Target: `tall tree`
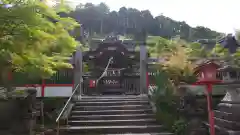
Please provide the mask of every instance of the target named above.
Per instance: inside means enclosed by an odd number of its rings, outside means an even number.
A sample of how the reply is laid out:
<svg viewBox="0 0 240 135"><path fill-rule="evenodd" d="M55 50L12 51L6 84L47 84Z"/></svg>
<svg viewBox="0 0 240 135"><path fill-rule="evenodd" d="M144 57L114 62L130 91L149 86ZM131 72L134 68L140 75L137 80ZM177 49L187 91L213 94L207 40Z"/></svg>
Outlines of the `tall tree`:
<svg viewBox="0 0 240 135"><path fill-rule="evenodd" d="M8 85L7 77L7 73L8 73L14 70L14 72L25 72L27 77L46 77L52 75L57 69L61 68L72 67L68 61L69 57L76 48L77 42L70 36L68 32L78 25L73 19L69 18L62 18L51 8L45 5L44 3L33 0L22 0L21 2L17 0L5 0L0 6L0 70L1 80L4 84ZM5 7L6 3L13 6L8 8ZM9 88L10 86L6 86Z"/></svg>
<svg viewBox="0 0 240 135"><path fill-rule="evenodd" d="M119 11L114 11L110 12L108 6L103 3L96 5L89 3L82 5L84 4L79 4L76 9L72 14L83 26L87 30L93 33L93 32L107 34L114 32L121 34L134 34L137 30L145 29L148 35L159 36L166 38L170 38L175 36L180 35L182 39L188 40L189 41L193 41L200 38L209 39L215 39L220 33L210 30L209 28L201 27L200 26L195 28L191 27L185 22L179 22L172 19L168 17L162 15L154 17L149 10L145 10L141 11L133 8L120 7Z"/></svg>

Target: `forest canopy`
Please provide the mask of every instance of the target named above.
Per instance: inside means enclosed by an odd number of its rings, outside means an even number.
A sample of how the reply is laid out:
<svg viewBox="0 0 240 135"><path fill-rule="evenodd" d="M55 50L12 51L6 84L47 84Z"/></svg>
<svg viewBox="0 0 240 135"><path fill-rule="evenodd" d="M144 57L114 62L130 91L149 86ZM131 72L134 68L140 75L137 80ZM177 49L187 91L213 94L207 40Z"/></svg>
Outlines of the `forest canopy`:
<svg viewBox="0 0 240 135"><path fill-rule="evenodd" d="M97 5L90 3L80 4L70 13L71 17L75 18L78 22L82 24L83 28L87 31L92 34L99 34L104 35L112 33L119 34L126 34L133 35L140 30L145 29L148 35L155 36L160 36L164 38L168 38L169 39L179 34L182 39L189 41L194 41L198 39L214 39L223 34L218 32L217 32L205 27L201 26L193 27L189 26L186 22L182 21L176 21L171 18L161 15L154 17L149 10L144 10L140 11L140 10L134 8L130 8L122 7L117 11L110 11L108 5L101 3Z"/></svg>

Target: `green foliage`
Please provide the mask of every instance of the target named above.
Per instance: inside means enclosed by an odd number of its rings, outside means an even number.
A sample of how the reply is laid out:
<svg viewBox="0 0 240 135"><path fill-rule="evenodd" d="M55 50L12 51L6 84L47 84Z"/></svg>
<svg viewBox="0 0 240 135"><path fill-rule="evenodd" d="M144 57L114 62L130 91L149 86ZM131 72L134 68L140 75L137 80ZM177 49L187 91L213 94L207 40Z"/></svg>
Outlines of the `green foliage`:
<svg viewBox="0 0 240 135"><path fill-rule="evenodd" d="M158 36L149 36L147 39L147 43L148 47L147 45L148 50L152 56L155 56L160 57L168 54L172 52L176 51L176 44L175 44L169 40Z"/></svg>
<svg viewBox="0 0 240 135"><path fill-rule="evenodd" d="M224 48L219 44L217 44L210 50L204 46L199 43L190 43L186 48L186 52L190 59L191 58L196 58L200 59L207 58L216 57L224 59L229 56L229 52L228 49Z"/></svg>
<svg viewBox="0 0 240 135"><path fill-rule="evenodd" d="M174 94L175 89L176 89L168 76L168 73L163 70L161 70L157 73L156 80L158 88L154 91L153 92L151 100L154 102L157 110L157 114L156 115L158 120L164 124L165 128L173 132L177 135L185 135L186 129L186 123L184 119L179 115L178 108L176 105L177 99L178 99Z"/></svg>
<svg viewBox="0 0 240 135"><path fill-rule="evenodd" d="M185 67L182 69L178 67L174 67L168 66L170 67L167 67L164 69L165 71L168 75L169 79L171 79L174 85L176 86L180 84L182 82L189 84L193 83L197 81L197 78L193 72L193 70L187 67Z"/></svg>
<svg viewBox="0 0 240 135"><path fill-rule="evenodd" d="M198 39L206 39L206 37L210 37L207 39L214 39L219 36L223 34L221 33L219 33L215 31L213 31L208 28L201 26L197 26L197 27L193 29L192 34L192 38L195 38L195 40Z"/></svg>
<svg viewBox="0 0 240 135"><path fill-rule="evenodd" d="M65 4L64 5L64 0L61 0L61 3L58 4L53 7L55 11L59 13L60 12L69 13L74 10L69 6Z"/></svg>
<svg viewBox="0 0 240 135"><path fill-rule="evenodd" d="M156 56L159 58L164 57L168 57L168 61L165 62L160 64L165 66L164 70L166 71L171 79L174 83L176 85L183 81L183 82L192 83L197 80L192 70L193 69L191 64L189 61L189 57L196 56L201 57L199 56L203 57L203 53L207 54L203 48L198 43L194 43L190 44L182 40L175 40L171 41L164 38L154 36L150 36L147 41L148 43L148 51L150 52L151 56Z"/></svg>
<svg viewBox="0 0 240 135"><path fill-rule="evenodd" d="M208 57L207 56L208 53L204 47L202 47L200 43L191 43L187 46L186 51L189 57L193 57L202 58Z"/></svg>
<svg viewBox="0 0 240 135"><path fill-rule="evenodd" d="M193 70L188 68L189 67L185 67L182 72L180 80L182 82L186 82L184 83L190 84L195 83L197 81L197 77L196 76L193 72Z"/></svg>
<svg viewBox="0 0 240 135"><path fill-rule="evenodd" d="M69 18L62 18L58 16L54 9L50 8L43 3L38 1L32 0L25 0L21 1L15 0L7 1L1 1L4 3L0 7L0 50L0 61L1 65L0 67L1 71L7 71L4 69L13 69L17 72L26 72L29 76L36 77L44 77L52 75L56 69L63 68L68 68L72 66L68 62L69 57L76 48L77 42L69 35L68 31L71 31L74 27L78 25L73 19ZM5 4L11 4L14 5L10 8L4 8Z"/></svg>
<svg viewBox="0 0 240 135"><path fill-rule="evenodd" d="M50 97L52 98L46 98L42 99L42 101L44 105L44 113L45 113L44 115L45 125L55 126L55 121L59 114L62 109L62 108L65 104L67 100L68 99L62 98ZM41 121L38 122L41 123Z"/></svg>
<svg viewBox="0 0 240 135"><path fill-rule="evenodd" d="M84 62L83 67L83 72L85 73L89 71L89 67L86 62L85 64Z"/></svg>
<svg viewBox="0 0 240 135"><path fill-rule="evenodd" d="M193 41L197 39L215 39L220 33L201 26L194 28L190 26L185 22L179 22L172 19L168 17L162 15L154 17L149 10L144 10L140 11L136 9L132 8L121 7L118 11L110 11L107 5L103 3L95 5L91 3L86 3L85 5L80 3L76 8L76 10L71 13L71 17L72 16L82 24L83 24L86 30L93 34L94 33L101 34L99 35L108 34L114 32L114 33L136 35L140 30L145 29L148 36L149 35L160 36L165 38L170 39L174 36L179 35L183 39L189 41Z"/></svg>
<svg viewBox="0 0 240 135"><path fill-rule="evenodd" d="M217 45L212 49L211 54L211 55L215 55L216 57L227 58L225 57L229 56L229 52L228 49L224 48L219 44L215 44Z"/></svg>
<svg viewBox="0 0 240 135"><path fill-rule="evenodd" d="M186 131L188 124L187 126L187 121L184 119L180 119L176 121L173 126L173 130L176 135L187 135L187 129Z"/></svg>

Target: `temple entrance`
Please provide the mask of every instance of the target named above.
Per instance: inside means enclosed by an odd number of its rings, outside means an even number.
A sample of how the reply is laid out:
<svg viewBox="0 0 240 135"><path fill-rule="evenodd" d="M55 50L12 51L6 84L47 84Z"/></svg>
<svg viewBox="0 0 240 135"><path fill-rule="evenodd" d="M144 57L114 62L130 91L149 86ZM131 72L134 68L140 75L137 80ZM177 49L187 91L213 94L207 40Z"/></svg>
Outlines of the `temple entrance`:
<svg viewBox="0 0 240 135"><path fill-rule="evenodd" d="M96 84L95 88L85 89L86 93L91 95L92 93L103 95L107 95L111 94L115 95L122 94L140 94L139 92L139 88L138 88L140 76L135 73L138 71L134 71L134 68L131 68L139 62L139 52L131 51L127 50L122 43L114 41L115 42L105 42L101 43L97 49L93 51L94 50L90 51L85 55L84 54L84 59L88 62L90 69L91 75L89 76L92 80L96 80Z"/></svg>

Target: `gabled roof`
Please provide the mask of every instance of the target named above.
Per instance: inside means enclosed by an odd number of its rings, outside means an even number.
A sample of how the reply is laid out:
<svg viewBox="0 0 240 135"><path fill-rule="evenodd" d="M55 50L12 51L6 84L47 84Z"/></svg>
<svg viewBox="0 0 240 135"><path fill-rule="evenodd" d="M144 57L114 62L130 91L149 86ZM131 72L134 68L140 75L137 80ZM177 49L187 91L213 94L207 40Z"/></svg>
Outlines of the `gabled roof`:
<svg viewBox="0 0 240 135"><path fill-rule="evenodd" d="M200 71L198 70L200 70L204 67L208 65L211 65L212 64L217 68L221 67L219 63L215 61L211 60L204 60L202 61L195 65L197 66L194 68L194 72L196 73Z"/></svg>

